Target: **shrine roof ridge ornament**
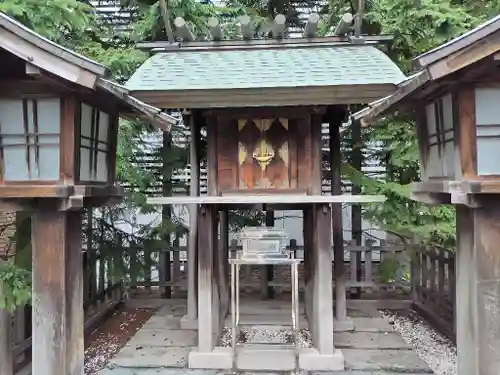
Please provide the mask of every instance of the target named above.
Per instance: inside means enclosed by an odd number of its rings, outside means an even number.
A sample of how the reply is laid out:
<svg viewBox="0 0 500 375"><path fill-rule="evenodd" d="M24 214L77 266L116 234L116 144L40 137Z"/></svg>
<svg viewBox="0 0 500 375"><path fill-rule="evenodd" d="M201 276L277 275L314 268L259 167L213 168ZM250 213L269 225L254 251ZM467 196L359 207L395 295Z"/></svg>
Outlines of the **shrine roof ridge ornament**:
<svg viewBox="0 0 500 375"><path fill-rule="evenodd" d="M365 126L375 123L380 120L388 113L400 109L404 109L411 101L429 97L440 89L447 86L478 79L487 69L497 65L500 60L500 15L499 15L466 33L413 59L413 66L420 70L398 84L397 89L394 93L372 102L366 107L350 116L352 120L359 120Z"/></svg>
<svg viewBox="0 0 500 375"><path fill-rule="evenodd" d="M2 12L0 12L0 47L27 62L26 70L28 74L37 75L52 75L77 85L84 89L89 89L94 91L101 90L115 98L127 111L121 113L123 117L134 118L142 118L152 122L154 126L168 132L172 126L178 122L176 118L166 114L159 109L144 103L130 95L128 89L110 80L106 79L107 71L106 67L94 61L55 43L30 29Z"/></svg>
<svg viewBox="0 0 500 375"><path fill-rule="evenodd" d="M317 29L320 17L317 13L310 13L301 37L289 37L286 32L286 17L279 13L269 25L259 25L258 30L248 15L240 16L238 22L241 29L241 39L225 39L219 19L215 17L210 18L207 23L210 34L209 39L202 38L198 40L182 17L178 17L174 20L176 43L171 43L167 41L143 42L137 44L137 48L158 52L203 50L204 49L242 49L265 48L292 48L298 46L328 46L335 45L390 43L393 39L393 35L349 35L354 28L352 24L355 17L350 13L346 13L341 16L331 36L317 36ZM271 36L269 37L258 37L258 34Z"/></svg>

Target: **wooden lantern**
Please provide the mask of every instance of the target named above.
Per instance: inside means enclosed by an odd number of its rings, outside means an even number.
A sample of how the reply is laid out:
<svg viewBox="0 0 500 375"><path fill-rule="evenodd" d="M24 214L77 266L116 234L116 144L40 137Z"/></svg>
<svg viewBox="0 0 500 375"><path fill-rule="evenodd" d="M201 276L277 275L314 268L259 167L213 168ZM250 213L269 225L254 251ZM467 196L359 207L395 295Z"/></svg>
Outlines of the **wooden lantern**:
<svg viewBox="0 0 500 375"><path fill-rule="evenodd" d="M500 347L497 343L500 330L498 314L500 310L500 254L498 250L500 213L500 121L497 113L500 100L499 50L500 17L496 17L477 28L417 58L414 62L421 71L401 84L396 93L375 103L354 115L367 124L390 110L405 110L412 114L416 120L422 170L422 181L413 185L413 199L427 203L456 205L456 259L452 266L456 268L456 325L459 374L496 374L500 365Z"/></svg>
<svg viewBox="0 0 500 375"><path fill-rule="evenodd" d="M5 98L0 99L0 138L1 166L0 183L4 185L60 185L64 184L77 185L114 185L117 123L117 113L104 110L80 100L75 96L70 95L65 97Z"/></svg>
<svg viewBox="0 0 500 375"><path fill-rule="evenodd" d="M82 208L103 205L113 201L121 195L121 188L115 186L115 164L118 124L118 116L146 118L159 127L168 130L174 119L130 96L125 88L104 78L105 67L49 41L0 12L0 59L2 66L0 73L0 208L5 211L29 211L31 218L33 301L32 373L39 375L66 374L84 374L84 337L82 239ZM0 374L12 374L12 350L4 351L0 350Z"/></svg>

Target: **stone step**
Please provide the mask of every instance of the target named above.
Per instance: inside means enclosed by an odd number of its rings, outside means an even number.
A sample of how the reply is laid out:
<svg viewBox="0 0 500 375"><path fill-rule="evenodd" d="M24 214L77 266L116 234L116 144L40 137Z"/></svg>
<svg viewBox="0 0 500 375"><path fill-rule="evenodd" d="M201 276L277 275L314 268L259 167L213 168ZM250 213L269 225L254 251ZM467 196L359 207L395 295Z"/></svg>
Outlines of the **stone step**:
<svg viewBox="0 0 500 375"><path fill-rule="evenodd" d="M251 345L246 345L237 349L236 356L236 366L238 370L278 371L293 371L296 367L296 356L294 350L285 348L277 345L259 345L255 346Z"/></svg>
<svg viewBox="0 0 500 375"><path fill-rule="evenodd" d="M364 349L381 349L388 350L386 349L403 350L412 350L411 346L404 341L397 333L364 332L338 332L334 334L334 342L335 346L341 349L345 348Z"/></svg>
<svg viewBox="0 0 500 375"><path fill-rule="evenodd" d="M353 371L385 371L398 373L415 374L425 373L432 374L433 372L429 367L414 351L408 350L382 350L360 349L342 349L344 355L346 369Z"/></svg>
<svg viewBox="0 0 500 375"><path fill-rule="evenodd" d="M240 315L239 326L270 326L274 325L281 326L292 326L292 319L291 312L287 314L272 314L268 315L264 314L244 314ZM299 318L299 328L308 328L308 323L304 315L300 315ZM226 319L225 325L228 327L231 327L231 314Z"/></svg>
<svg viewBox="0 0 500 375"><path fill-rule="evenodd" d="M163 368L153 369L149 369L145 368L141 369L119 368L115 368L111 369L105 369L98 373L101 375L234 375L234 372L230 370L209 370L187 369L167 369ZM309 375L322 375L326 374L331 375L400 375L405 374L400 372L370 371L351 371L322 372L310 372ZM293 375L293 371L269 371L263 372L243 371L239 371L238 375ZM428 375L428 373L413 373L405 375Z"/></svg>

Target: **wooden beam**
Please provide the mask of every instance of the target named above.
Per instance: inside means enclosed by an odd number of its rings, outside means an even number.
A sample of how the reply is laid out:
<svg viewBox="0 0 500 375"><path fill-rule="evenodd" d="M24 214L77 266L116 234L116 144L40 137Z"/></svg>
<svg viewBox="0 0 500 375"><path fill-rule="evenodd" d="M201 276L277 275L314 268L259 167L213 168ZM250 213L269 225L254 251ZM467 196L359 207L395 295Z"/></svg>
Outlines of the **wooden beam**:
<svg viewBox="0 0 500 375"><path fill-rule="evenodd" d="M40 68L32 64L27 62L26 65L26 74L32 76L40 76L42 73Z"/></svg>
<svg viewBox="0 0 500 375"><path fill-rule="evenodd" d="M385 196L377 195L338 195L334 196L320 195L297 195L293 194L287 195L277 195L238 195L216 196L204 196L192 197L184 196L152 197L147 199L147 203L154 205L187 204L203 204L207 205L216 204L275 204L286 203L291 204L295 203L302 204L311 204L315 203L319 204L340 203L354 204L384 202L386 200Z"/></svg>
<svg viewBox="0 0 500 375"><path fill-rule="evenodd" d="M0 80L0 97L4 98L7 97L25 97L29 96L36 97L53 97L69 93L68 89L62 86L53 84L40 80L19 80L9 79L7 80Z"/></svg>
<svg viewBox="0 0 500 375"><path fill-rule="evenodd" d="M220 41L223 37L223 33L218 19L214 17L213 17L208 20L208 24L211 30L212 40L216 41Z"/></svg>
<svg viewBox="0 0 500 375"><path fill-rule="evenodd" d="M266 118L277 118L282 117L290 119L297 118L304 118L310 115L322 115L326 113L327 107L325 106L291 106L282 108L269 107L249 108L241 107L237 108L213 109L207 110L202 113L206 116L223 117L227 119L243 119Z"/></svg>
<svg viewBox="0 0 500 375"><path fill-rule="evenodd" d="M281 39L284 37L285 31L285 27L286 19L285 15L281 14L279 14L274 18L273 27L273 37L276 39Z"/></svg>
<svg viewBox="0 0 500 375"><path fill-rule="evenodd" d="M466 87L468 88L463 88L457 93L458 113L458 124L459 130L458 145L460 156L461 171L464 179L474 179L477 175L477 152L476 129L476 114L475 91L473 87Z"/></svg>
<svg viewBox="0 0 500 375"><path fill-rule="evenodd" d="M346 13L341 16L334 30L334 35L339 36L343 36L347 34L350 31L354 16L350 13Z"/></svg>
<svg viewBox="0 0 500 375"><path fill-rule="evenodd" d="M54 54L48 52L49 47L42 49L42 45L48 43L44 40L33 43L19 35L0 27L0 35L1 47L22 59L30 62L37 67L50 72L62 78L88 88L94 89L98 75L94 71L99 71L104 70L104 67L98 66L86 59L87 65L93 64L94 73L74 63L67 60L70 55L67 50Z"/></svg>
<svg viewBox="0 0 500 375"><path fill-rule="evenodd" d="M234 40L212 41L195 41L183 44L177 48L172 48L171 44L165 41L145 42L137 43L136 48L144 50L155 50L167 52L172 51L177 51L180 49L198 50L211 49L217 48L222 49L227 48L232 50L236 48L246 49L257 48L268 48L272 49L279 48L290 48L294 46L305 47L328 46L335 46L341 43L349 43L351 39L347 36L328 36L322 37L314 36L308 37L286 38L279 41L267 38L265 39ZM375 35L373 36L363 36L365 41L371 43L391 43L394 38L392 35Z"/></svg>
<svg viewBox="0 0 500 375"><path fill-rule="evenodd" d="M224 88L201 90L193 89L154 91L147 90L131 92L135 97L159 108L170 108L174 109L183 108L215 108L266 107L284 107L309 105L313 106L330 105L341 105L369 103L377 99L388 95L394 92L396 85L392 84L376 84L374 85L313 86L277 88L240 88L228 89Z"/></svg>
<svg viewBox="0 0 500 375"><path fill-rule="evenodd" d="M188 42L196 40L194 35L190 30L185 20L181 17L177 17L174 21L174 24L176 28L176 32L177 36Z"/></svg>
<svg viewBox="0 0 500 375"><path fill-rule="evenodd" d="M316 13L311 13L308 18L307 24L306 24L303 36L307 38L313 38L316 36L317 28L320 18L318 14Z"/></svg>
<svg viewBox="0 0 500 375"><path fill-rule="evenodd" d="M248 15L244 15L240 17L239 21L240 21L243 39L248 40L253 38L254 32L253 26L251 20L251 19Z"/></svg>

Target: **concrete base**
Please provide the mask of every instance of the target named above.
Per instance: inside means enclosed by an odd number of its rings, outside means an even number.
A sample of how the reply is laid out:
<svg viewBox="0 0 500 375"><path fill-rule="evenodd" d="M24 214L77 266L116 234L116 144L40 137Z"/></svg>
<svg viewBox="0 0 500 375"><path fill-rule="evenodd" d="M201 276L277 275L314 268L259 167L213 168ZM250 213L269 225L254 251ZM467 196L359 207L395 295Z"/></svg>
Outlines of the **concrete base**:
<svg viewBox="0 0 500 375"><path fill-rule="evenodd" d="M237 351L236 368L239 370L262 371L293 371L296 367L296 358L295 351L291 349L280 349L268 347L265 345L260 345L257 347L243 347Z"/></svg>
<svg viewBox="0 0 500 375"><path fill-rule="evenodd" d="M335 350L334 354L329 355L321 354L314 348L304 348L299 350L299 367L301 370L312 371L343 371L345 368L344 357L342 351L338 349Z"/></svg>
<svg viewBox="0 0 500 375"><path fill-rule="evenodd" d="M185 315L181 318L180 323L180 328L184 330L197 330L198 328L198 320L196 319L194 319L186 315Z"/></svg>
<svg viewBox="0 0 500 375"><path fill-rule="evenodd" d="M232 354L231 348L215 347L212 352L199 352L197 348L193 349L189 354L188 361L188 367L192 369L231 369L233 365Z"/></svg>
<svg viewBox="0 0 500 375"><path fill-rule="evenodd" d="M341 321L334 318L333 323L334 332L339 332L354 331L354 320L348 317L346 320L341 320Z"/></svg>

